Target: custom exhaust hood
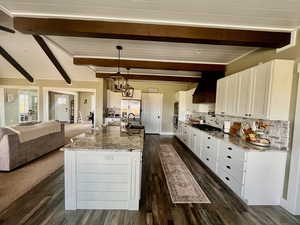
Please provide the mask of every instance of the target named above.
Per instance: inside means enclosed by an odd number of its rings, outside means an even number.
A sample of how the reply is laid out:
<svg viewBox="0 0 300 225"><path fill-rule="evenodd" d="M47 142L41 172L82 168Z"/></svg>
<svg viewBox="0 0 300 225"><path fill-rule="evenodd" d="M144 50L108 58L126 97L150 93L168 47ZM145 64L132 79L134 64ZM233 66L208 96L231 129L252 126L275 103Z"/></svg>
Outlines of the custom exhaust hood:
<svg viewBox="0 0 300 225"><path fill-rule="evenodd" d="M215 103L216 101L216 94L217 84L217 80L225 76L223 75L225 74L218 74L220 75L212 74L203 74L201 79L193 95L193 103L197 104L202 103Z"/></svg>

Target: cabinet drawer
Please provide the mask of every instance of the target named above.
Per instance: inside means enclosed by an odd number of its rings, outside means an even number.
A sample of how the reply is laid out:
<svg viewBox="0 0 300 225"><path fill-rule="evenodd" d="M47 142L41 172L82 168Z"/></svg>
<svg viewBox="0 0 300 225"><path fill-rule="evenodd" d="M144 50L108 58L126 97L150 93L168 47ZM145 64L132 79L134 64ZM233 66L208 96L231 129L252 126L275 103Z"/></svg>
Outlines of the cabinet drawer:
<svg viewBox="0 0 300 225"><path fill-rule="evenodd" d="M205 145L216 146L217 146L219 140L218 140L210 135L208 134L203 134L203 141Z"/></svg>
<svg viewBox="0 0 300 225"><path fill-rule="evenodd" d="M242 190L243 186L242 184L237 182L234 178L219 167L218 170L218 174L220 178L221 178L223 182L227 184L233 191L234 192L239 196L241 197L242 195Z"/></svg>
<svg viewBox="0 0 300 225"><path fill-rule="evenodd" d="M220 151L220 160L223 161L240 161L244 162L245 160L245 151L234 146L229 144L223 143L222 144Z"/></svg>
<svg viewBox="0 0 300 225"><path fill-rule="evenodd" d="M206 156L210 156L210 157L215 159L216 161L217 157L217 149L208 145L204 145L204 147L202 149L202 154L205 154Z"/></svg>
<svg viewBox="0 0 300 225"><path fill-rule="evenodd" d="M113 164L128 165L129 163L129 156L125 154L116 154L108 153L106 154L88 151L88 152L81 151L83 152L78 151L80 152L77 152L77 165L84 164L90 164L88 165L95 164L101 164L101 165L105 164L109 164L109 165Z"/></svg>
<svg viewBox="0 0 300 225"><path fill-rule="evenodd" d="M202 152L202 155L201 156L202 160L206 166L210 168L213 172L216 172L216 166L217 162L216 158L212 157L208 154L206 153L208 152Z"/></svg>
<svg viewBox="0 0 300 225"><path fill-rule="evenodd" d="M242 184L245 182L243 182L244 172L243 167L244 169L244 164L240 163L236 163L228 162L229 163L224 162L220 162L218 168L219 169L221 169L226 172L230 175L238 182Z"/></svg>

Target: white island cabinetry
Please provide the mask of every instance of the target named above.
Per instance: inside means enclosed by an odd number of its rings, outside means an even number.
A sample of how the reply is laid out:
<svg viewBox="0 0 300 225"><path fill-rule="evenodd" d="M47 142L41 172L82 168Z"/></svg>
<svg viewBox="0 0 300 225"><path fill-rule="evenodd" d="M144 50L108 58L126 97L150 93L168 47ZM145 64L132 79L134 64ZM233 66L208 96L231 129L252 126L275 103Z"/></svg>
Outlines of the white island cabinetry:
<svg viewBox="0 0 300 225"><path fill-rule="evenodd" d="M124 137L119 138L119 147L117 136L107 134L107 139L105 134L100 132L93 135L86 135L74 140L74 144L64 147L65 171L65 210L88 209L117 209L138 210L141 190L142 162L142 142L143 137L128 137L128 140ZM136 148L139 144L141 147ZM117 127L118 131L121 128ZM109 145L108 141L112 142ZM110 136L114 141L109 138Z"/></svg>

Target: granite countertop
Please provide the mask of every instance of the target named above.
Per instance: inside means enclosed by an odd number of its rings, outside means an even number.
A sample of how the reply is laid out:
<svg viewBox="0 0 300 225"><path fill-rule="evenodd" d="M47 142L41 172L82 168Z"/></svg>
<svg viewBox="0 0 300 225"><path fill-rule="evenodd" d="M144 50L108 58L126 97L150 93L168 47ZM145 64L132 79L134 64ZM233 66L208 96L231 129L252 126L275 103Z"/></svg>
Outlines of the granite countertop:
<svg viewBox="0 0 300 225"><path fill-rule="evenodd" d="M144 130L141 130L139 134L132 134L130 135L126 132L121 132L120 127L113 126L109 126L104 129L92 129L82 134L72 138L73 142L65 146L60 150L65 151L80 151L85 150L106 151L142 151L144 142Z"/></svg>
<svg viewBox="0 0 300 225"><path fill-rule="evenodd" d="M227 134L221 131L206 131L200 130L222 141L235 145L244 150L249 151L262 151L260 152L267 151L279 151L286 152L289 150L284 148L284 149L273 146L267 147L262 147L251 144L247 142L240 137ZM190 126L192 126L191 124L187 122L182 122ZM198 129L194 127L192 127L195 129Z"/></svg>

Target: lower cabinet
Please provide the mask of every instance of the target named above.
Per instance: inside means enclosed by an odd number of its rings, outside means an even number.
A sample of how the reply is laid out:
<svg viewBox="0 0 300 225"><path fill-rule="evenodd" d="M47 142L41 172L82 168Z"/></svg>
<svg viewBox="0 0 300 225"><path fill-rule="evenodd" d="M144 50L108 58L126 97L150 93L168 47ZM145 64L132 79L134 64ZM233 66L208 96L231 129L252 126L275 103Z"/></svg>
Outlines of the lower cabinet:
<svg viewBox="0 0 300 225"><path fill-rule="evenodd" d="M287 152L281 151L274 151L270 150L262 151L249 150L241 148L237 145L231 144L229 140L224 139L219 139L208 134L207 132L196 129L182 122L179 124L179 131L181 128L187 132L183 134L187 137L190 137L189 140L181 138L176 134L179 139L197 155L204 164L213 172L237 195L246 203L249 205L279 205L280 203L283 190Z"/></svg>

